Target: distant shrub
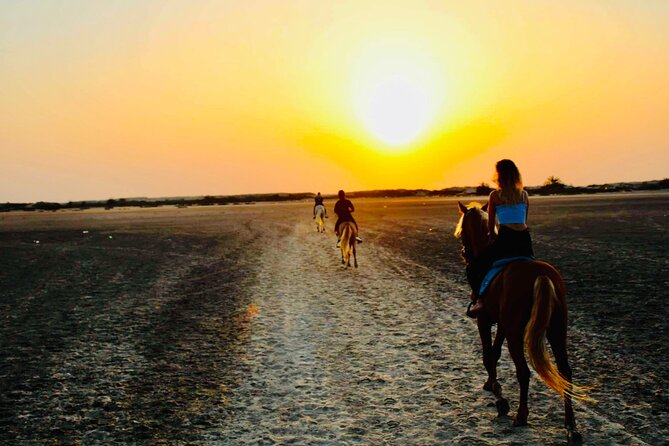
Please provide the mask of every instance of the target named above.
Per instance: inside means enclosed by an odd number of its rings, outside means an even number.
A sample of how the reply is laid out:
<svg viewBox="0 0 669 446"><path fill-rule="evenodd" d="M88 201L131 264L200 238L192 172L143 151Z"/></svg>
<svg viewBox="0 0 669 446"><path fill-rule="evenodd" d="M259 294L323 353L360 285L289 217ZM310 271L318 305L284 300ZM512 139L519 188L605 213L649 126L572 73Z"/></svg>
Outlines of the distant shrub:
<svg viewBox="0 0 669 446"><path fill-rule="evenodd" d="M560 187L564 188L565 186L564 184L559 177L551 176L546 179L546 180L543 185L545 187Z"/></svg>
<svg viewBox="0 0 669 446"><path fill-rule="evenodd" d="M40 202L35 203L32 207L33 209L38 210L52 211L57 210L61 208L61 206L59 203L45 202L40 201Z"/></svg>
<svg viewBox="0 0 669 446"><path fill-rule="evenodd" d="M553 176L549 176L546 180L543 185L539 188L538 192L543 195L550 194L564 193L566 191L567 187L561 180L559 177Z"/></svg>
<svg viewBox="0 0 669 446"><path fill-rule="evenodd" d="M493 189L487 183L483 182L478 186L476 188L476 195L478 195L485 196L490 194Z"/></svg>

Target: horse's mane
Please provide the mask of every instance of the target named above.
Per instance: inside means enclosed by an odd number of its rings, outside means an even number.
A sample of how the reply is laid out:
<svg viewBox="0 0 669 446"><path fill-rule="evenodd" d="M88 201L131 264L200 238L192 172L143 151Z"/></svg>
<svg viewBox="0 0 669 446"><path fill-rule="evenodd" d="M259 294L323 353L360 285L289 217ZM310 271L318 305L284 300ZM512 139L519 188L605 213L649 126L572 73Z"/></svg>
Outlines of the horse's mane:
<svg viewBox="0 0 669 446"><path fill-rule="evenodd" d="M468 210L475 209L477 210L482 219L487 220L487 215L482 209L482 204L478 202L470 202L466 207ZM460 237L462 234L463 227L462 227L464 219L464 214L462 214L456 226L454 233L455 237Z"/></svg>
<svg viewBox="0 0 669 446"><path fill-rule="evenodd" d="M486 246L488 242L487 236L488 214L483 210L483 206L477 202L471 202L466 207L466 212L462 213L459 221L456 227L454 235L462 240L462 256L466 264L473 260L473 253L477 245ZM468 223L468 227L466 232L464 226L465 216L477 217L472 221L472 218L468 219L473 223ZM476 240L476 234L480 234L480 237L486 240ZM471 226L477 224L481 227L478 230ZM468 233L473 231L474 234Z"/></svg>

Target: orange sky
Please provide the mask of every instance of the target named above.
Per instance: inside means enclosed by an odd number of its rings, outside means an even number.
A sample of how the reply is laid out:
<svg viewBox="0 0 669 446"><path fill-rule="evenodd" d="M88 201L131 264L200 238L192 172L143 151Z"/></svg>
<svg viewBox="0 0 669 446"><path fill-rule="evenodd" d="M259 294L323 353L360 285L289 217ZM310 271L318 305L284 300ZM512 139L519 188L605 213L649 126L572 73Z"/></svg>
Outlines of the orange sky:
<svg viewBox="0 0 669 446"><path fill-rule="evenodd" d="M0 175L0 201L61 201L121 197L352 190L380 188L438 188L490 181L495 160L509 157L518 163L527 185L536 185L552 174L574 185L666 178L669 174L669 2L663 1L484 1L478 2L404 1L256 1L232 2L98 1L3 1L0 11L0 149L4 175Z"/></svg>

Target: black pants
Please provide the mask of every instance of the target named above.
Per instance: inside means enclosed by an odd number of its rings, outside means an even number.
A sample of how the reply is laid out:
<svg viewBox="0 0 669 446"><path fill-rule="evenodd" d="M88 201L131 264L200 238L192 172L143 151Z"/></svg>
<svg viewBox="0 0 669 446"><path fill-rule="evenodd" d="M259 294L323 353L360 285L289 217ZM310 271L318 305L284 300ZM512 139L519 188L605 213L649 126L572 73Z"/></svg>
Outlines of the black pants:
<svg viewBox="0 0 669 446"><path fill-rule="evenodd" d="M501 226L497 237L493 243L466 267L467 278L476 298L480 297L479 292L482 281L494 262L501 259L522 256L534 257L531 238L529 230L517 231L504 226Z"/></svg>

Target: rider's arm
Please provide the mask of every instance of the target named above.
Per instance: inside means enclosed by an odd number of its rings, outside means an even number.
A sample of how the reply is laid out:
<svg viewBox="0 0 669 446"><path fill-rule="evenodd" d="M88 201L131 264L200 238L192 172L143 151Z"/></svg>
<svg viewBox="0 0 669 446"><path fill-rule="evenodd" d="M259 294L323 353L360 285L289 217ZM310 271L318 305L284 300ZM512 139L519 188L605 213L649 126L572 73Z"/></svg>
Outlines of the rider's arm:
<svg viewBox="0 0 669 446"><path fill-rule="evenodd" d="M488 205L488 236L493 239L496 235L496 215L497 195L496 191L492 191L489 196Z"/></svg>
<svg viewBox="0 0 669 446"><path fill-rule="evenodd" d="M526 225L527 225L529 214L529 197L527 191L523 190L524 200L524 201L526 204L526 215L525 219Z"/></svg>
<svg viewBox="0 0 669 446"><path fill-rule="evenodd" d="M355 209L352 203L352 202L349 201L350 205L350 210L352 213Z"/></svg>

